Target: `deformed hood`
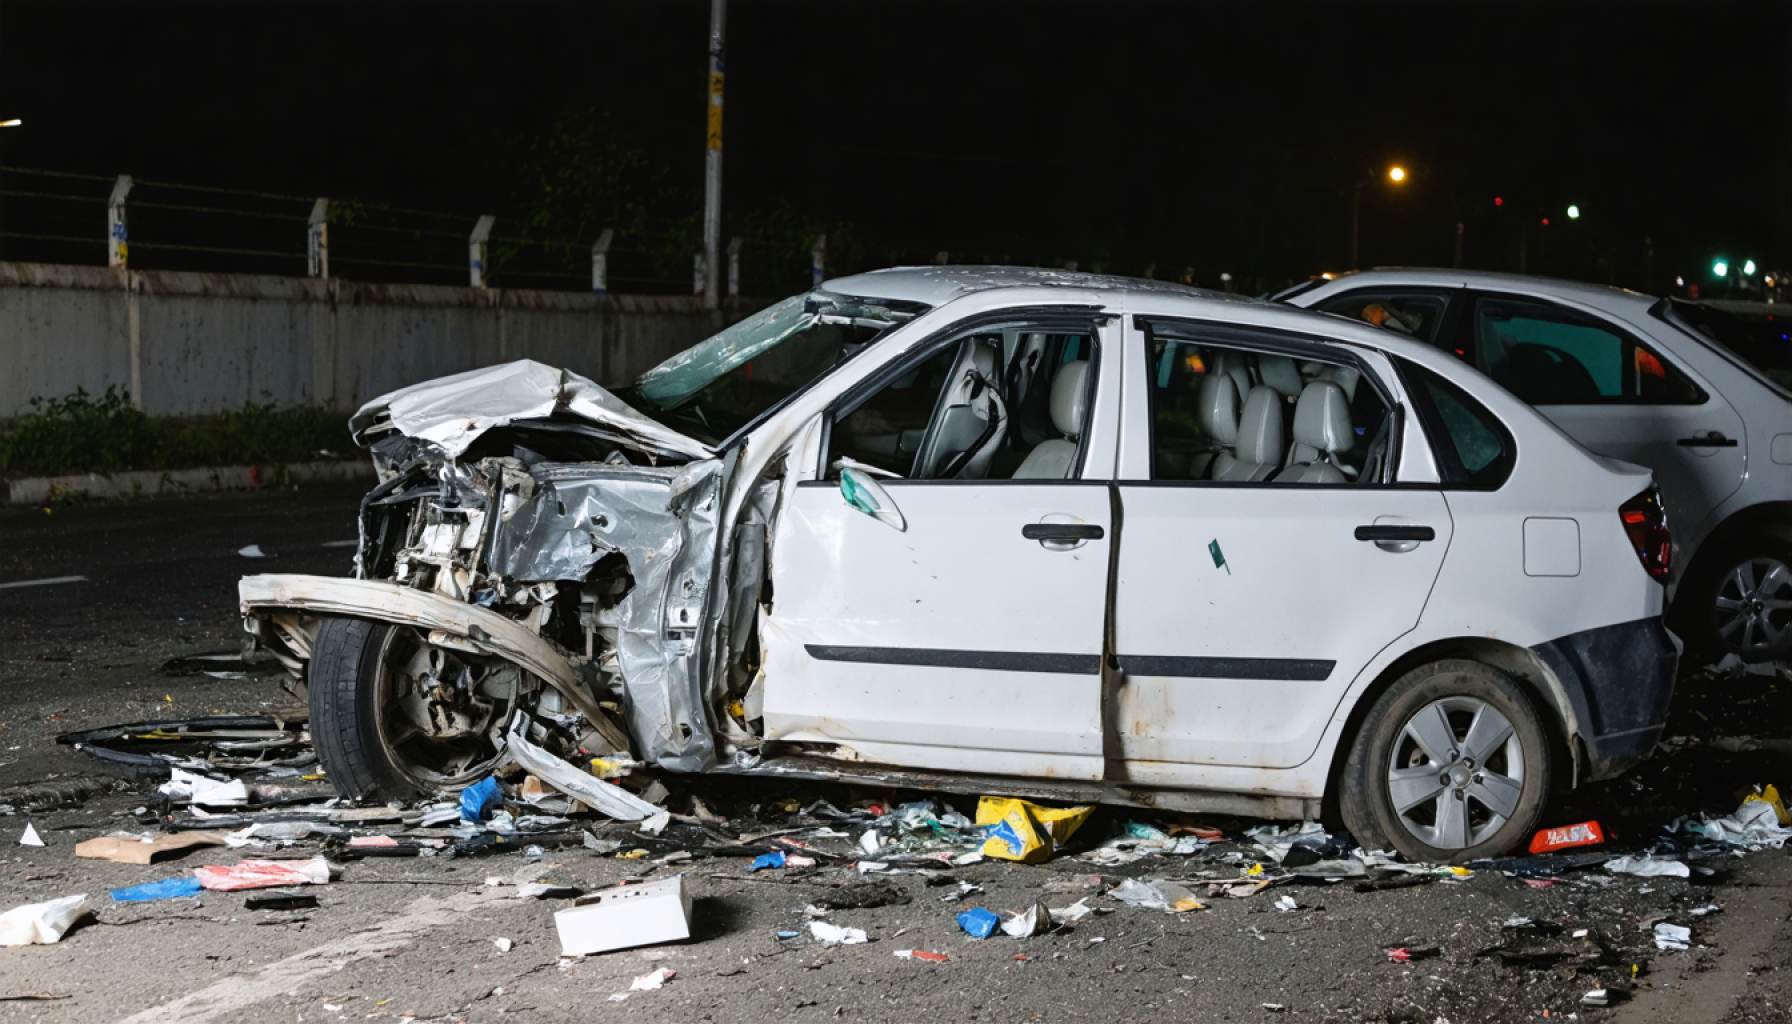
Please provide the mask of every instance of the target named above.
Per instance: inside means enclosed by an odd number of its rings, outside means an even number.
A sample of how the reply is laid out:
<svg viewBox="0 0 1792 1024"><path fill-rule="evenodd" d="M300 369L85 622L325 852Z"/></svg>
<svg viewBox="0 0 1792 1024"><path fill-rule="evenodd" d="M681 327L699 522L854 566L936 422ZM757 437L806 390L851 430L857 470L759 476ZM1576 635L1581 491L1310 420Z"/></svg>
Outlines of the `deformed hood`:
<svg viewBox="0 0 1792 1024"><path fill-rule="evenodd" d="M349 421L356 442L367 444L366 434L387 422L405 436L433 443L451 458L460 456L482 433L518 420L541 419L556 414L575 417L623 435L660 454L700 459L712 457L715 450L638 412L586 377L530 360L521 360L435 379L401 388L369 401Z"/></svg>

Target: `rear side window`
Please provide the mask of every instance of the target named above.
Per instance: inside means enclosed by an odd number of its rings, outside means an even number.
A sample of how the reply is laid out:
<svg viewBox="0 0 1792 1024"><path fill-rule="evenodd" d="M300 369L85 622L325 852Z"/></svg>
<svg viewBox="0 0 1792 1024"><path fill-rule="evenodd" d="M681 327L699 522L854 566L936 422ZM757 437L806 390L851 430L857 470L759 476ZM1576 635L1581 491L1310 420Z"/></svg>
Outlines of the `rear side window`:
<svg viewBox="0 0 1792 1024"><path fill-rule="evenodd" d="M1352 318L1430 343L1436 343L1446 310L1446 299L1441 295L1426 293L1371 291L1357 291L1322 301L1314 307L1319 310Z"/></svg>
<svg viewBox="0 0 1792 1024"><path fill-rule="evenodd" d="M1445 485L1490 490L1499 488L1507 479L1516 460L1516 447L1512 436L1494 415L1460 388L1434 372L1411 362L1400 361L1399 368L1415 401L1416 409L1439 461L1439 470Z"/></svg>
<svg viewBox="0 0 1792 1024"><path fill-rule="evenodd" d="M1474 347L1479 368L1525 401L1535 405L1617 403L1654 404L1699 404L1706 399L1700 389L1672 365L1627 334L1603 322L1551 304L1527 300L1483 297L1476 300L1473 319Z"/></svg>

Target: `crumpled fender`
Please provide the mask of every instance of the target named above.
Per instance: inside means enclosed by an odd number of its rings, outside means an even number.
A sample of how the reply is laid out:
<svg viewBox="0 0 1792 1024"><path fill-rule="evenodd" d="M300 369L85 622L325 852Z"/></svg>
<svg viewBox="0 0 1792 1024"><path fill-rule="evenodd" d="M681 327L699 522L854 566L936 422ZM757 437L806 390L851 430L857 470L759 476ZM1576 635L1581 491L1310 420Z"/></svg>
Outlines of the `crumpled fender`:
<svg viewBox="0 0 1792 1024"><path fill-rule="evenodd" d="M370 619L448 632L483 652L507 659L550 685L582 713L590 725L618 752L632 749L628 739L592 697L568 656L555 645L500 613L435 594L387 582L295 574L264 574L244 577L239 581L239 599L243 616L274 610L293 610L319 615L335 615Z"/></svg>

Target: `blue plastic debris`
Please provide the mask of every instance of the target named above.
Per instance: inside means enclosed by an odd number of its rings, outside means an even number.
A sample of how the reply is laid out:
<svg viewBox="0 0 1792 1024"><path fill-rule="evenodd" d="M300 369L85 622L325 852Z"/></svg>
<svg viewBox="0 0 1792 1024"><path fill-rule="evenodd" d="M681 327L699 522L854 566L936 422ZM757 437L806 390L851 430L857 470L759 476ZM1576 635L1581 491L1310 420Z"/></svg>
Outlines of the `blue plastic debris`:
<svg viewBox="0 0 1792 1024"><path fill-rule="evenodd" d="M1000 918L993 912L981 906L963 911L956 915L955 919L960 928L972 938L980 940L988 938L1000 923Z"/></svg>
<svg viewBox="0 0 1792 1024"><path fill-rule="evenodd" d="M800 932L792 930L779 930L775 932L776 939L783 940L793 939L799 937Z"/></svg>
<svg viewBox="0 0 1792 1024"><path fill-rule="evenodd" d="M153 882L111 890L110 895L115 901L127 903L160 901L198 895L202 889L199 879L191 873Z"/></svg>
<svg viewBox="0 0 1792 1024"><path fill-rule="evenodd" d="M775 851L770 853L763 854L756 857L748 869L749 873L756 872L766 869L780 869L786 867L786 857L784 851Z"/></svg>
<svg viewBox="0 0 1792 1024"><path fill-rule="evenodd" d="M462 820L473 822L486 821L502 801L502 792L495 778L489 776L463 790L460 796L460 811Z"/></svg>

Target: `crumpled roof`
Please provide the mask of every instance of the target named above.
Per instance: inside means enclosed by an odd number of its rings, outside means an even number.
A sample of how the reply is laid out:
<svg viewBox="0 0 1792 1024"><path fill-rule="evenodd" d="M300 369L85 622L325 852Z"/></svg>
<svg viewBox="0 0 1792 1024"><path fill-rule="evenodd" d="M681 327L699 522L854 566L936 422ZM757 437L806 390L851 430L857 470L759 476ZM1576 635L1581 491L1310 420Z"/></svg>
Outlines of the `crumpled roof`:
<svg viewBox="0 0 1792 1024"><path fill-rule="evenodd" d="M519 420L540 419L559 414L582 419L625 436L658 453L700 459L714 456L713 448L641 414L586 377L531 360L519 360L403 387L369 401L349 420L357 441L386 418L403 435L433 443L449 457L458 457L485 431Z"/></svg>

